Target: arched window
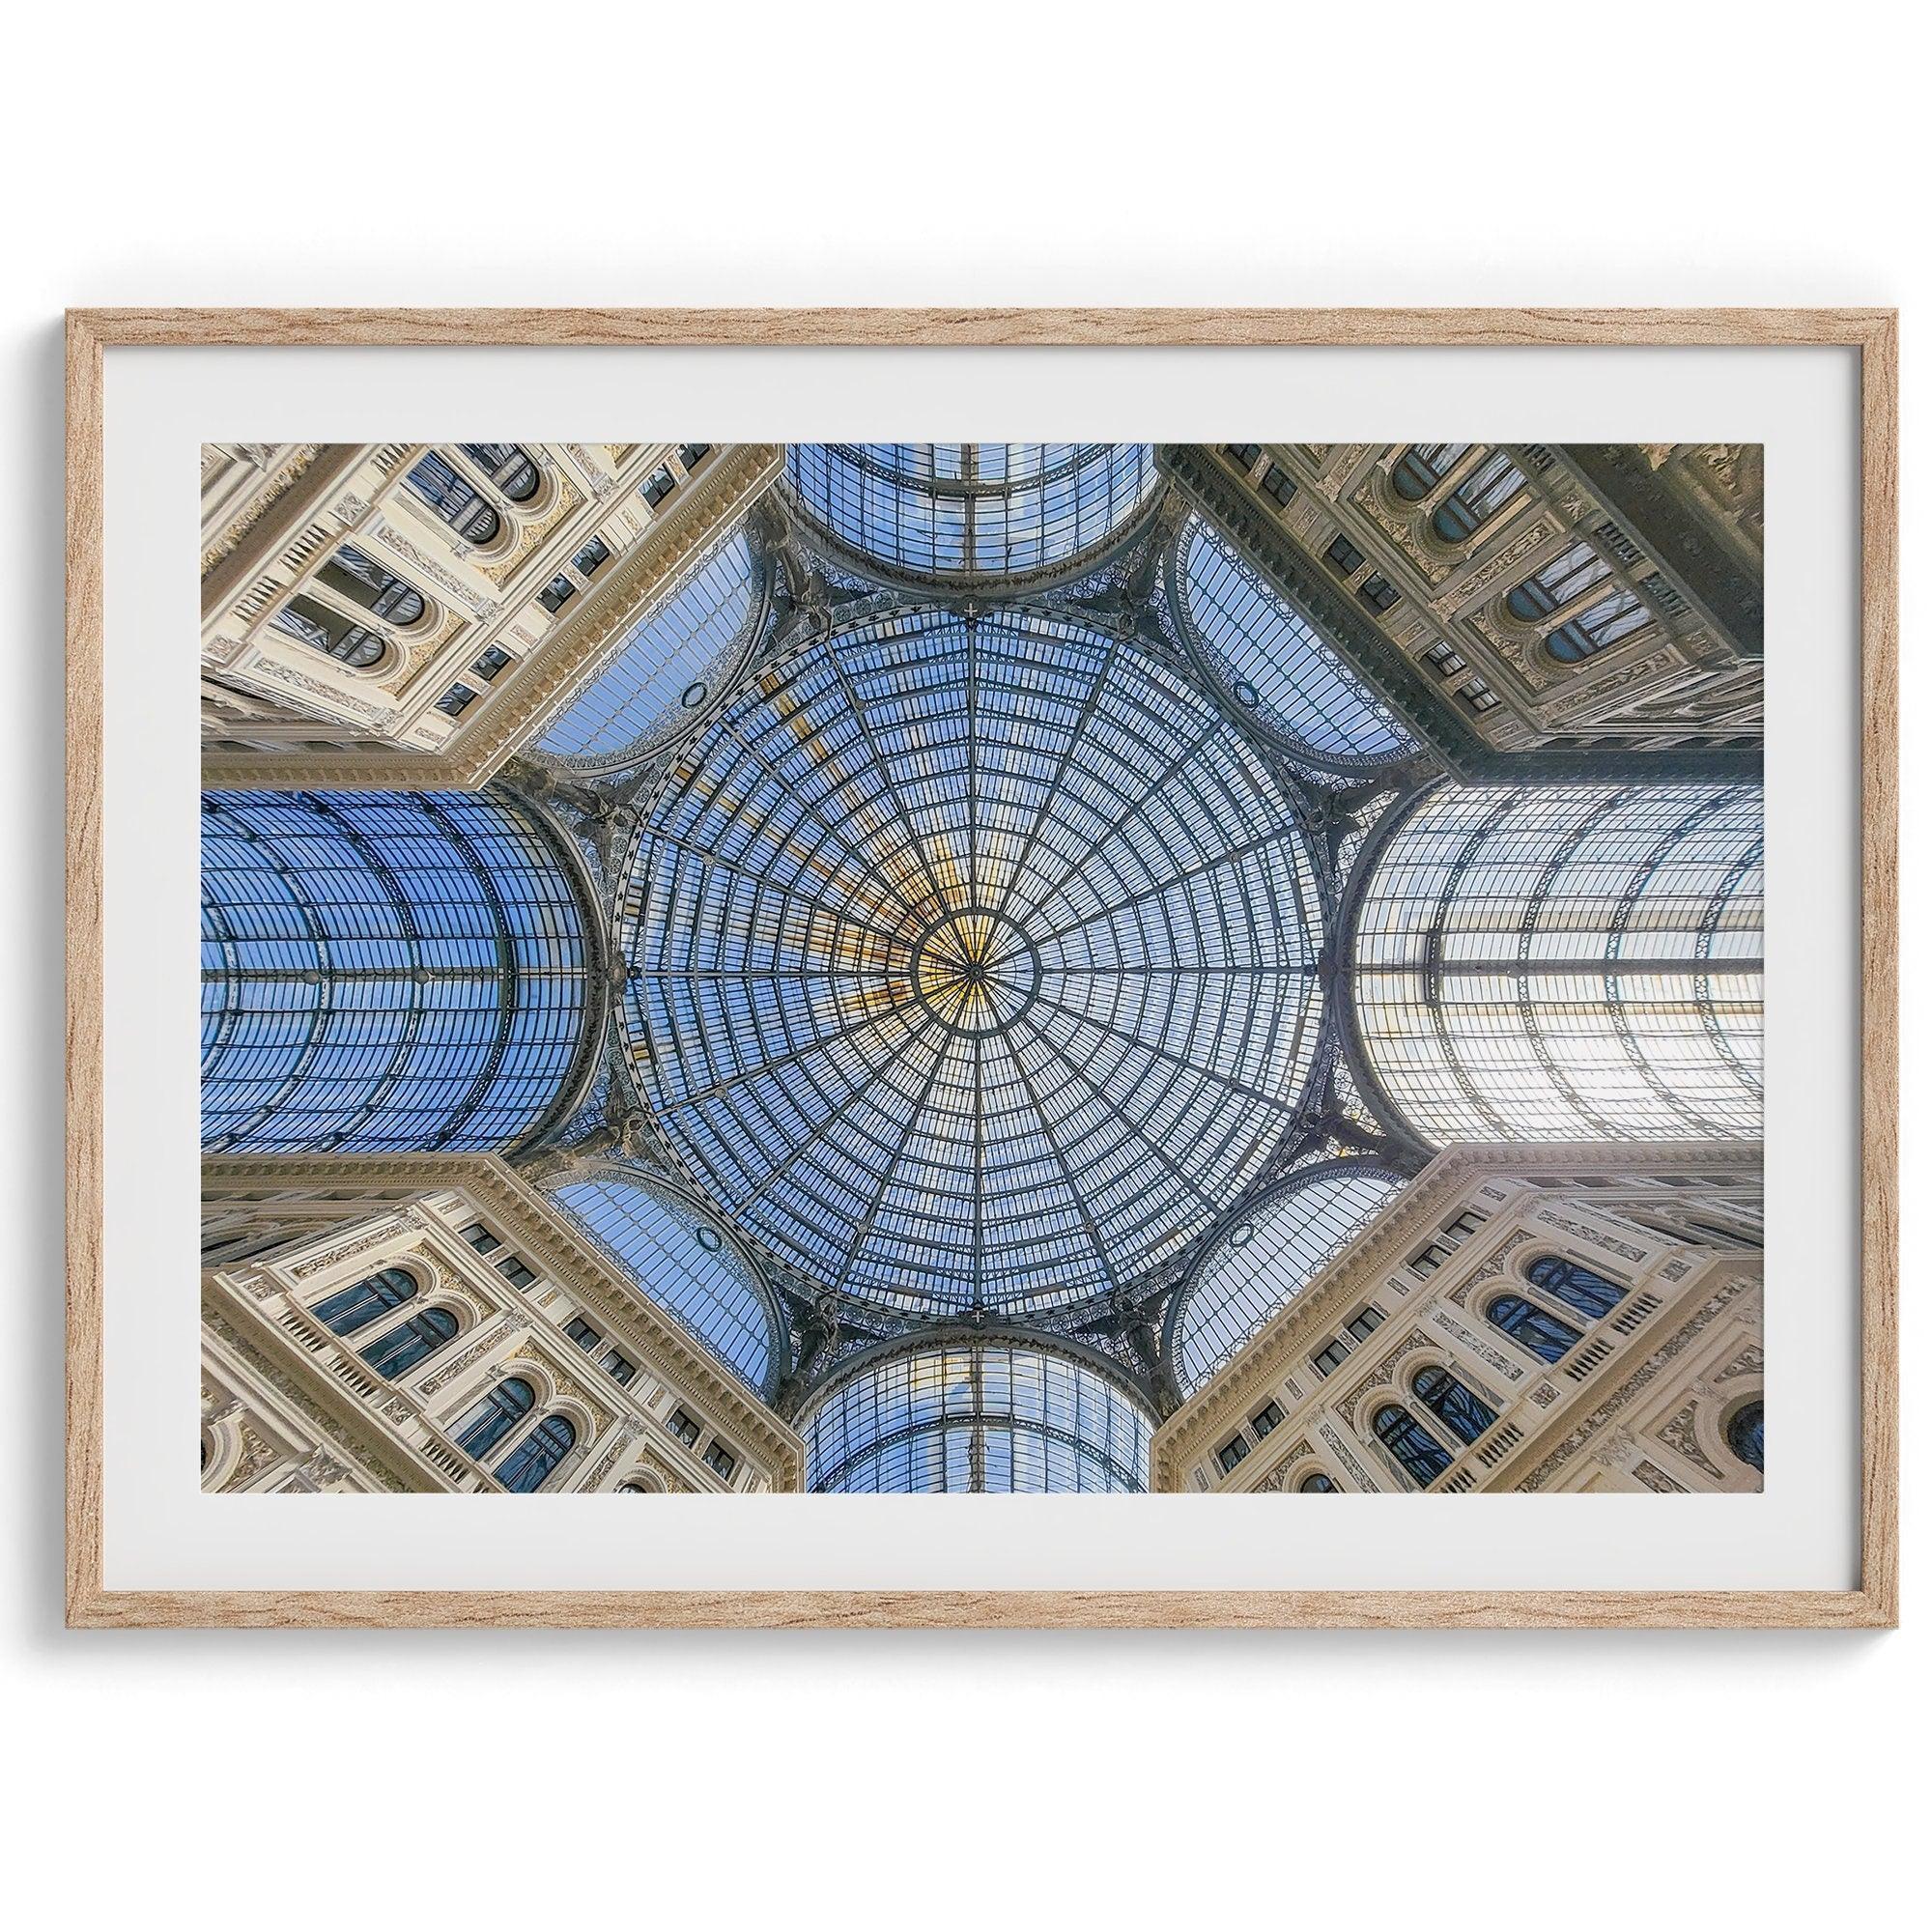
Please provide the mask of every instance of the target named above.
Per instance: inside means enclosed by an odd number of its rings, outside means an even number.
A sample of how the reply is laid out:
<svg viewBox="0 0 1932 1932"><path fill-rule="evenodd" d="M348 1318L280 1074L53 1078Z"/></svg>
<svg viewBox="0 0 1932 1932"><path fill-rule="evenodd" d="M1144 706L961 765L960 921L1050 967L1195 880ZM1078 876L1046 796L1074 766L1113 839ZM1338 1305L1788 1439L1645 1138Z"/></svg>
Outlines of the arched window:
<svg viewBox="0 0 1932 1932"><path fill-rule="evenodd" d="M1304 1493L1317 1493L1337 1492L1337 1487L1325 1473L1318 1470L1304 1477L1297 1485L1297 1492Z"/></svg>
<svg viewBox="0 0 1932 1932"><path fill-rule="evenodd" d="M1506 600L1510 613L1531 624L1588 596L1610 579L1610 567L1590 543L1579 541L1514 588ZM1612 584L1577 615L1545 636L1545 647L1560 662L1577 662L1605 648L1639 630L1650 620L1650 611L1634 593Z"/></svg>
<svg viewBox="0 0 1932 1932"><path fill-rule="evenodd" d="M369 668L381 662L386 649L384 638L327 606L306 597L296 596L276 613L271 627L354 668Z"/></svg>
<svg viewBox="0 0 1932 1932"><path fill-rule="evenodd" d="M393 1380L455 1337L459 1324L455 1314L441 1307L431 1307L384 1333L360 1352L362 1360L385 1378Z"/></svg>
<svg viewBox="0 0 1932 1932"><path fill-rule="evenodd" d="M459 444L465 454L488 476L495 487L512 502L525 502L536 494L539 481L538 466L523 446L513 443L479 442Z"/></svg>
<svg viewBox="0 0 1932 1932"><path fill-rule="evenodd" d="M1518 1295L1500 1295L1491 1301L1486 1310L1487 1319L1502 1332L1547 1363L1558 1363L1582 1338L1578 1331Z"/></svg>
<svg viewBox="0 0 1932 1932"><path fill-rule="evenodd" d="M1430 1365L1416 1374L1411 1385L1416 1398L1464 1443L1473 1443L1498 1420L1495 1412L1456 1378L1440 1367Z"/></svg>
<svg viewBox="0 0 1932 1932"><path fill-rule="evenodd" d="M496 1477L507 1492L525 1493L535 1492L569 1453L576 1440L576 1428L566 1417L553 1414L545 1417L498 1465Z"/></svg>
<svg viewBox="0 0 1932 1932"><path fill-rule="evenodd" d="M400 1268L388 1268L327 1296L313 1308L314 1317L341 1337L349 1335L379 1316L412 1298L417 1293L417 1283L410 1273Z"/></svg>
<svg viewBox="0 0 1932 1932"><path fill-rule="evenodd" d="M422 594L355 548L346 545L317 570L318 581L378 616L401 628L418 622L427 608Z"/></svg>
<svg viewBox="0 0 1932 1932"><path fill-rule="evenodd" d="M657 1486L640 1480L631 1480L619 1484L617 1490L618 1493L651 1494L662 1493Z"/></svg>
<svg viewBox="0 0 1932 1932"><path fill-rule="evenodd" d="M1406 1408L1387 1404L1377 1411L1372 1426L1376 1435L1419 1488L1426 1488L1449 1467L1454 1458Z"/></svg>
<svg viewBox="0 0 1932 1932"><path fill-rule="evenodd" d="M1761 1474L1764 1468L1764 1406L1760 1400L1751 1402L1737 1411L1726 1427L1725 1437L1731 1453L1742 1463Z"/></svg>
<svg viewBox="0 0 1932 1932"><path fill-rule="evenodd" d="M1542 1292L1568 1304L1593 1321L1609 1313L1624 1297L1627 1290L1589 1269L1551 1254L1532 1261L1525 1270L1527 1279Z"/></svg>
<svg viewBox="0 0 1932 1932"><path fill-rule="evenodd" d="M1407 501L1419 501L1428 497L1470 446L1466 443L1410 444L1394 466L1391 478L1396 494Z"/></svg>
<svg viewBox="0 0 1932 1932"><path fill-rule="evenodd" d="M1463 541L1499 511L1524 487L1524 480L1505 454L1497 449L1482 461L1445 498L1432 518L1432 528L1436 536L1448 544Z"/></svg>
<svg viewBox="0 0 1932 1932"><path fill-rule="evenodd" d="M480 1459L492 1449L533 1408L535 1397L530 1384L520 1378L508 1378L487 1393L460 1423L456 1446L472 1458Z"/></svg>
<svg viewBox="0 0 1932 1932"><path fill-rule="evenodd" d="M493 540L501 527L499 517L475 489L440 454L431 450L407 475L406 485L463 539L479 544Z"/></svg>

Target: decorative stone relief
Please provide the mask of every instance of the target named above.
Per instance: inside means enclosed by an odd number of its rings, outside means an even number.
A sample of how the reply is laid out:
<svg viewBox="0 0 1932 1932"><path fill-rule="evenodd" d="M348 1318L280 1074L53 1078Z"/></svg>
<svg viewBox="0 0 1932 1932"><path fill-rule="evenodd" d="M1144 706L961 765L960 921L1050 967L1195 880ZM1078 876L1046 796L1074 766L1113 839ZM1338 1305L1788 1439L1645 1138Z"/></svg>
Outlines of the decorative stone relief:
<svg viewBox="0 0 1932 1932"><path fill-rule="evenodd" d="M1646 1250L1622 1241L1589 1226L1547 1208L1538 1209L1536 1219L1541 1223L1560 1230L1587 1242L1614 1253L1638 1265L1647 1258Z"/></svg>

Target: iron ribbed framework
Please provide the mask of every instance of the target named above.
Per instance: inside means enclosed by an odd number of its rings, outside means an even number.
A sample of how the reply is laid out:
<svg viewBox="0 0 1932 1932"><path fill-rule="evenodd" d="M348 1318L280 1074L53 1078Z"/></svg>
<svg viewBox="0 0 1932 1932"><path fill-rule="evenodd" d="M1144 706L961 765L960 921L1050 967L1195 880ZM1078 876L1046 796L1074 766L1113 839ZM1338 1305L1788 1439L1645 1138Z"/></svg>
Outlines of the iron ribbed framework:
<svg viewBox="0 0 1932 1932"><path fill-rule="evenodd" d="M1158 482L1152 446L1145 444L1031 443L836 444L792 445L786 470L795 498L814 524L853 555L888 570L949 582L980 582L1075 568L1107 547L1151 497Z"/></svg>
<svg viewBox="0 0 1932 1932"><path fill-rule="evenodd" d="M565 864L532 811L495 793L298 792L230 791L203 795L203 1150L212 1152L482 1151L507 1148L545 1122L563 1101L594 1017L587 918Z"/></svg>
<svg viewBox="0 0 1932 1932"><path fill-rule="evenodd" d="M809 1490L823 1492L1137 1492L1147 1489L1153 1418L1108 1377L1084 1363L1012 1341L991 1339L901 1350L871 1359L830 1388L802 1422Z"/></svg>
<svg viewBox="0 0 1932 1932"><path fill-rule="evenodd" d="M1756 1139L1762 1133L1762 793L1756 786L1439 788L1404 819L1377 860L1354 923L1354 1001L1362 1046L1376 1081L1417 1134L1436 1145L1474 1140Z"/></svg>
<svg viewBox="0 0 1932 1932"><path fill-rule="evenodd" d="M615 941L631 971L620 1018L641 1091L690 1178L750 1237L823 1288L898 1314L1036 1313L1111 1292L1175 1255L1258 1176L1293 1117L1318 1055L1321 911L1311 860L1283 789L1205 696L1138 646L1027 606L978 613L917 607L853 625L760 672L679 760L651 801L618 903Z"/></svg>

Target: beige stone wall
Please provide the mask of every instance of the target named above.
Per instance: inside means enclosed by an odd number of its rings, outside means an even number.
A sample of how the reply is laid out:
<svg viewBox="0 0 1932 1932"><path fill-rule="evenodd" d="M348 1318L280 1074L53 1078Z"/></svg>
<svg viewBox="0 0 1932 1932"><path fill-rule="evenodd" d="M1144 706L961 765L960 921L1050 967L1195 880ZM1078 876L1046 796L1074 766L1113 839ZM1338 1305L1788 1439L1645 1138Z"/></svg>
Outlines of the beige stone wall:
<svg viewBox="0 0 1932 1932"><path fill-rule="evenodd" d="M205 764L210 782L272 784L481 783L593 672L626 629L664 597L697 552L746 510L778 469L773 445L524 444L541 471L535 495L513 504L455 444L435 446L499 516L501 527L489 545L469 545L404 485L428 444L212 446L204 448L203 712ZM422 596L423 612L403 628L377 617L317 575L346 543ZM384 639L382 660L362 669L341 663L276 624L295 598L337 613ZM456 717L437 707L457 684L476 694ZM594 537L611 554L591 571L575 561ZM487 678L473 668L494 648L510 659ZM570 592L554 612L541 600L559 581ZM649 503L643 486L668 477L670 487Z"/></svg>
<svg viewBox="0 0 1932 1932"><path fill-rule="evenodd" d="M531 1418L561 1412L577 1430L574 1450L544 1486L546 1492L607 1492L637 1483L649 1491L751 1492L798 1488L803 1462L799 1438L593 1253L549 1204L487 1156L443 1165L465 1171L458 1182L355 1208L353 1168L331 1189L319 1170L306 1182L319 1200L334 1194L329 1224L203 1274L203 1487L218 1491L492 1492L499 1485L455 1443L463 1418L493 1384L514 1374L537 1391ZM378 1376L357 1352L396 1321L435 1303L460 1321L456 1337L392 1381ZM392 1265L409 1270L418 1289L401 1310L340 1338L312 1313L326 1296ZM209 1214L232 1240L254 1206L270 1233L286 1226L287 1202L248 1198L287 1191L251 1185L250 1163L211 1164ZM588 1351L565 1332L580 1316L600 1337ZM636 1369L626 1383L611 1375L607 1359L613 1349ZM501 1267L513 1258L536 1277L520 1287ZM525 1432L521 1426L487 1454L494 1466ZM483 1253L464 1236L475 1225L498 1244Z"/></svg>
<svg viewBox="0 0 1932 1932"><path fill-rule="evenodd" d="M1445 544L1430 526L1439 503L1499 445L1474 443L1420 502L1399 497L1390 476L1407 444L1264 445L1245 463L1226 445L1212 447L1216 460L1244 482L1251 501L1341 587L1484 741L1500 752L1614 738L1662 747L1711 735L1752 735L1763 730L1762 669L1664 582L1639 530L1624 530L1552 446L1508 445L1527 487L1461 544ZM1612 574L1585 602L1613 586L1634 590L1652 610L1650 623L1580 664L1564 664L1549 654L1543 639L1578 612L1562 608L1531 625L1509 612L1508 592L1581 537L1589 537ZM1758 536L1761 571L1762 462L1754 445L1663 445L1655 460L1711 524L1715 538ZM1392 585L1400 600L1378 613L1360 593L1378 577ZM1345 570L1329 554L1339 537L1362 559ZM1296 486L1286 505L1279 501L1282 472Z"/></svg>
<svg viewBox="0 0 1932 1932"><path fill-rule="evenodd" d="M1753 1491L1762 1479L1724 1446L1729 1417L1763 1391L1762 1253L1748 1239L1763 1215L1757 1147L1741 1148L1457 1149L1440 1156L1210 1383L1163 1425L1152 1445L1156 1490L1291 1492L1318 1470L1343 1492L1405 1492L1418 1487L1375 1435L1372 1417L1386 1403L1404 1405L1454 1456L1430 1492ZM1486 1319L1490 1298L1507 1291L1544 1301L1582 1335L1561 1363L1547 1364ZM1577 1263L1626 1289L1616 1307L1594 1322L1527 1286L1525 1268L1544 1254ZM1413 1396L1412 1378L1431 1364L1445 1368L1495 1412L1495 1422L1466 1446ZM1678 1222L1707 1224L1726 1236L1678 1234Z"/></svg>

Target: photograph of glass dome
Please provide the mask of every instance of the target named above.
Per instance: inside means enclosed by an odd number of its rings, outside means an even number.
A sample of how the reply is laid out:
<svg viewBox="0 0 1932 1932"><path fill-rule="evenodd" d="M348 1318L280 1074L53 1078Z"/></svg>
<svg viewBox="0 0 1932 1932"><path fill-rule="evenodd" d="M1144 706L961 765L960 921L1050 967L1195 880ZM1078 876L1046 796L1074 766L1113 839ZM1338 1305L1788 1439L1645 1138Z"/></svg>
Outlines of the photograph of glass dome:
<svg viewBox="0 0 1932 1932"><path fill-rule="evenodd" d="M1678 1492L1758 1491L1763 1483L1763 462L1754 444L212 443L203 449L202 1485L224 1493Z"/></svg>

